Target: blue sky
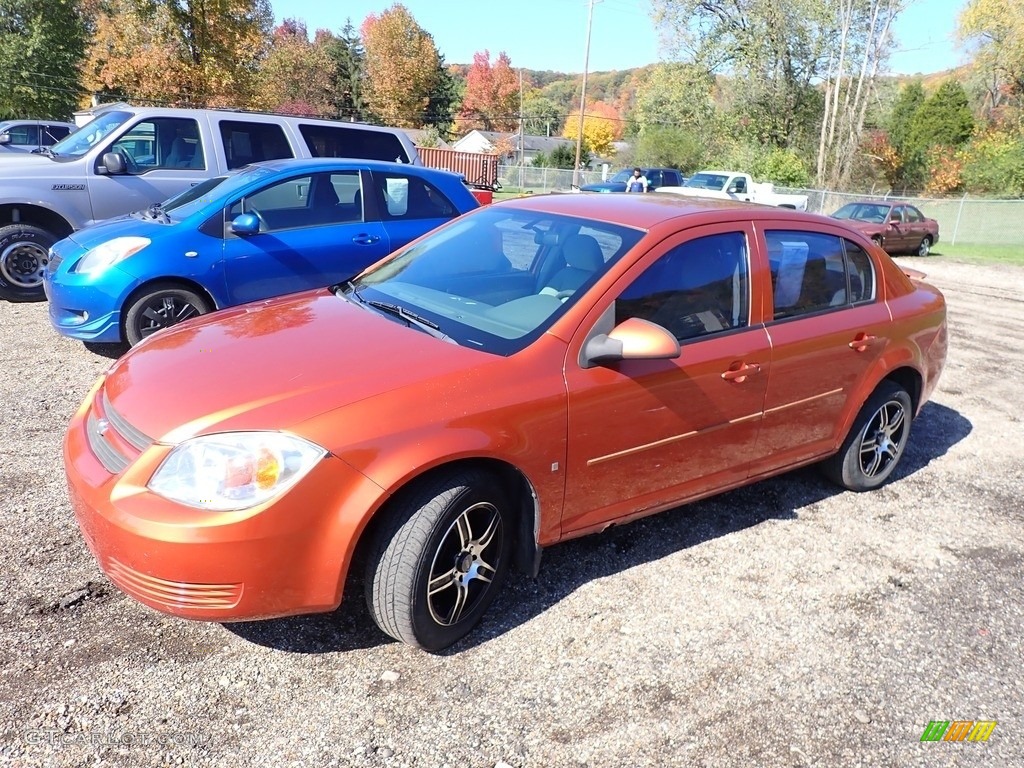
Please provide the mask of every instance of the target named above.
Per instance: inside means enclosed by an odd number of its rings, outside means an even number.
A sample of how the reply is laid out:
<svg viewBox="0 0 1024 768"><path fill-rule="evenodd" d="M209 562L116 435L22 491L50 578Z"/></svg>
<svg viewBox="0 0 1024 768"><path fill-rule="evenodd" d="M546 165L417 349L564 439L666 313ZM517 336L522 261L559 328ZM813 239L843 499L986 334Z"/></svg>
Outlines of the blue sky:
<svg viewBox="0 0 1024 768"><path fill-rule="evenodd" d="M492 0L481 3L462 0L406 0L402 2L421 26L431 34L447 63L471 63L474 52L488 49L493 59L502 49L510 56L513 66L529 69L582 72L586 36L587 0L519 0L498 4ZM890 61L890 71L903 74L930 73L959 65L966 59L955 43L956 19L967 0L912 0L896 25L897 52ZM648 0L599 0L595 6L590 55L590 71L599 71L637 67L660 60L656 33L650 18ZM384 11L395 3L391 0L272 0L277 21L285 17L304 19L310 32L319 27L339 32L348 17L357 29L367 15Z"/></svg>

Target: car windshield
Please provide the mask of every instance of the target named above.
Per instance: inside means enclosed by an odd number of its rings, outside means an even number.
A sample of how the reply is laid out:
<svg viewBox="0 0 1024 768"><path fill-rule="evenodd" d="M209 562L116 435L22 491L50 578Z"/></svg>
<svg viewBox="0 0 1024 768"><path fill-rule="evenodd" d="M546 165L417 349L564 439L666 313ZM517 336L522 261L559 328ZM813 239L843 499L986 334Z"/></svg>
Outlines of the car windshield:
<svg viewBox="0 0 1024 768"><path fill-rule="evenodd" d="M81 128L75 131L52 147L53 152L58 156L74 158L83 156L105 137L133 117L133 113L124 111L108 111L101 114Z"/></svg>
<svg viewBox="0 0 1024 768"><path fill-rule="evenodd" d="M211 201L210 193L214 189L233 176L227 175L208 179L187 189L164 202L161 206L165 213L174 213L174 218L184 219Z"/></svg>
<svg viewBox="0 0 1024 768"><path fill-rule="evenodd" d="M164 212L170 214L173 219L182 220L191 216L215 200L222 201L226 204L231 201L234 193L248 186L253 182L278 175L278 171L260 166L247 166L222 176L207 180L171 198L162 205Z"/></svg>
<svg viewBox="0 0 1024 768"><path fill-rule="evenodd" d="M383 309L400 322L403 312L461 345L500 355L514 354L536 339L644 235L643 231L607 223L531 211L497 207L481 209L454 221L357 277L343 292L348 299Z"/></svg>
<svg viewBox="0 0 1024 768"><path fill-rule="evenodd" d="M727 175L706 173L698 173L688 179L683 186L691 188L695 188L716 191L720 191L724 189L729 177Z"/></svg>
<svg viewBox="0 0 1024 768"><path fill-rule="evenodd" d="M627 181L631 178L633 174L633 170L624 170L617 173L608 180L610 182L616 182L623 183Z"/></svg>
<svg viewBox="0 0 1024 768"><path fill-rule="evenodd" d="M875 223L884 223L888 215L890 208L889 206L866 203L848 203L832 214L832 218L854 220Z"/></svg>

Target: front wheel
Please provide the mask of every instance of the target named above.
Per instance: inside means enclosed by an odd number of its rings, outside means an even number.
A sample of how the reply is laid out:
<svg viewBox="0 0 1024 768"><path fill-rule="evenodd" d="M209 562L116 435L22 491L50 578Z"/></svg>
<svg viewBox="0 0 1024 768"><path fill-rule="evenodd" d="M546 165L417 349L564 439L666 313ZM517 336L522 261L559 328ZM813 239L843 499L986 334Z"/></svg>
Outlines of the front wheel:
<svg viewBox="0 0 1024 768"><path fill-rule="evenodd" d="M456 642L476 626L497 593L510 564L512 529L508 495L494 476L474 469L435 477L416 486L398 502L378 532L367 566L365 584L367 605L377 625L391 637L424 650L438 651Z"/></svg>
<svg viewBox="0 0 1024 768"><path fill-rule="evenodd" d="M863 406L840 450L822 464L822 470L829 479L848 490L859 491L873 490L886 482L902 457L909 439L912 417L912 404L909 394L899 385L891 381L883 381Z"/></svg>
<svg viewBox="0 0 1024 768"><path fill-rule="evenodd" d="M931 245L932 241L930 236L925 236L922 240L917 250L917 256L924 257L929 255Z"/></svg>
<svg viewBox="0 0 1024 768"><path fill-rule="evenodd" d="M188 319L210 312L212 308L207 300L189 288L171 283L158 283L145 287L142 292L129 300L124 316L124 337L131 346L135 346L145 338L160 330L170 327Z"/></svg>
<svg viewBox="0 0 1024 768"><path fill-rule="evenodd" d="M50 247L59 239L49 232L39 227L26 224L13 224L0 228L0 295L13 300L22 301L37 301L45 299L43 278L49 259L48 254Z"/></svg>

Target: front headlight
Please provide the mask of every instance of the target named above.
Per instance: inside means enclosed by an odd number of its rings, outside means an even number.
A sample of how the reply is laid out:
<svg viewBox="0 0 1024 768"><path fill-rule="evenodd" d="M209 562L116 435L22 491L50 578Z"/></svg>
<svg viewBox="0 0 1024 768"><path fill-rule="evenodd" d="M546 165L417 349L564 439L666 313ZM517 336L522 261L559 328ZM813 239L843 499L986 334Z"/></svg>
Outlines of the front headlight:
<svg viewBox="0 0 1024 768"><path fill-rule="evenodd" d="M74 267L75 273L99 273L138 252L150 244L149 238L129 236L114 238L88 251Z"/></svg>
<svg viewBox="0 0 1024 768"><path fill-rule="evenodd" d="M149 481L148 488L161 496L191 507L220 511L241 510L261 504L283 493L309 472L326 453L323 448L300 438L277 432L239 432L202 436L185 441L173 449Z"/></svg>

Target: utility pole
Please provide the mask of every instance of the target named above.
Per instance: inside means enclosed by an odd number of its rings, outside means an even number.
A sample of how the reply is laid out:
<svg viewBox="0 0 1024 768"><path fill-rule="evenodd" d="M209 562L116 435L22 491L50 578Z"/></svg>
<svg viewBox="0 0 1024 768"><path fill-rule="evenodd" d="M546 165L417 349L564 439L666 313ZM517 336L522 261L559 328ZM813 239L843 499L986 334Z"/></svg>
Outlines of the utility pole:
<svg viewBox="0 0 1024 768"><path fill-rule="evenodd" d="M579 187L579 170L581 155L586 97L586 90L589 61L589 53L594 4L596 0L589 0L589 5L583 79L581 93L581 101L575 159L573 174L573 187Z"/></svg>
<svg viewBox="0 0 1024 768"><path fill-rule="evenodd" d="M525 160L524 137L523 100L523 68L520 68L519 79L520 100L519 119L519 143L520 153L519 186L520 194L523 189L523 179Z"/></svg>

